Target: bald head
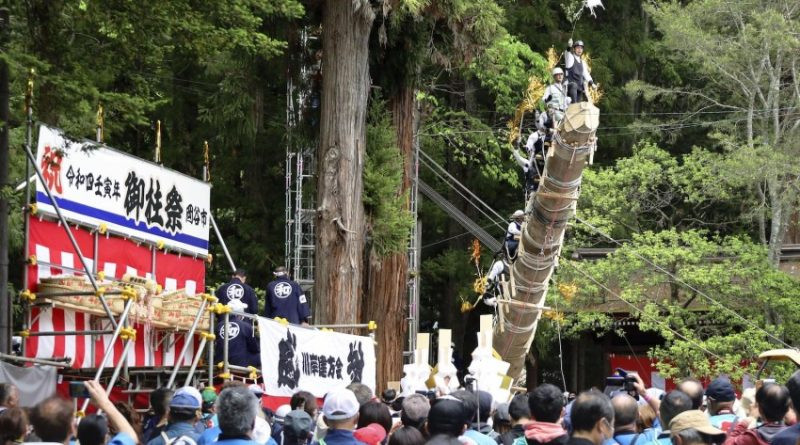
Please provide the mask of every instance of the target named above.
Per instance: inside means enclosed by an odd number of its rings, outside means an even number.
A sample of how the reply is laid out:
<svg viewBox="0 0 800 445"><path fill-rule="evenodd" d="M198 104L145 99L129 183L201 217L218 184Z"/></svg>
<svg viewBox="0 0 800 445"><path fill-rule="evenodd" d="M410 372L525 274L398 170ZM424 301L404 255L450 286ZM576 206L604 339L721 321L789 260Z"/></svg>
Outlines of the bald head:
<svg viewBox="0 0 800 445"><path fill-rule="evenodd" d="M698 380L694 379L686 379L677 386L677 390L678 390L689 396L692 402L692 409L697 410L702 406L704 391L702 384Z"/></svg>
<svg viewBox="0 0 800 445"><path fill-rule="evenodd" d="M638 403L634 398L627 394L619 394L610 399L614 410L614 426L616 430L620 430L635 429L635 425L638 415Z"/></svg>

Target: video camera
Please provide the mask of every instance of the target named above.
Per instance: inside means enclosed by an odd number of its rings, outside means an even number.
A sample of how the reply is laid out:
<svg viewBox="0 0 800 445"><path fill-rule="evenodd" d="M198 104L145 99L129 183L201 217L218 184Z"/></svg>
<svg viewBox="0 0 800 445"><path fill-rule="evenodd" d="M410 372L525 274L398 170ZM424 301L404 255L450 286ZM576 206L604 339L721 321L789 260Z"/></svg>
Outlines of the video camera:
<svg viewBox="0 0 800 445"><path fill-rule="evenodd" d="M604 390L604 394L610 397L615 393L622 392L627 393L638 400L638 394L635 387L636 378L627 371L620 368L617 368L614 375L607 377Z"/></svg>

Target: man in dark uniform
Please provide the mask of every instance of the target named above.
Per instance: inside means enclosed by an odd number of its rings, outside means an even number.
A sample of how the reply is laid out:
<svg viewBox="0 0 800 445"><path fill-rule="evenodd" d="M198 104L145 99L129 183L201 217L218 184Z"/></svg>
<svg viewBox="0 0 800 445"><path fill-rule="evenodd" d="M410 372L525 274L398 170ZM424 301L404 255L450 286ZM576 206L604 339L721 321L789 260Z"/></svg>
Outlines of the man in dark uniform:
<svg viewBox="0 0 800 445"><path fill-rule="evenodd" d="M246 306L245 312L255 315L258 313L258 300L254 290L249 285L245 284L247 275L245 269L236 269L232 277L231 281L221 286L216 290L215 294L221 304L226 305L232 300L241 300Z"/></svg>
<svg viewBox="0 0 800 445"><path fill-rule="evenodd" d="M290 279L284 267L278 267L274 273L276 279L268 284L264 315L268 318L274 318L278 317L287 319L290 323L295 324L308 325L308 320L310 316L310 309L305 295L299 284Z"/></svg>
<svg viewBox="0 0 800 445"><path fill-rule="evenodd" d="M260 357L260 338L255 336L253 330L252 323L248 320L241 316L231 315L229 319L228 328L226 333L224 318L220 317L220 321L217 323L215 331L216 335L215 344L215 362L219 362L223 360L224 352L224 342L227 336L228 344L228 363L233 365L246 367L251 366L259 367L261 362ZM232 300L227 304L233 311L242 312L245 308L245 304L240 300Z"/></svg>

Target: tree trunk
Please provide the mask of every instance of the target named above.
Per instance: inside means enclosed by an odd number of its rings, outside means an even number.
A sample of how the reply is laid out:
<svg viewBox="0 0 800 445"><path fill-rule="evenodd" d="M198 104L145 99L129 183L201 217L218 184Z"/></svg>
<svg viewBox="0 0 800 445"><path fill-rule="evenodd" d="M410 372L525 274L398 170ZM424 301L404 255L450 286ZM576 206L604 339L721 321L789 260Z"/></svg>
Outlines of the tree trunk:
<svg viewBox="0 0 800 445"><path fill-rule="evenodd" d="M352 323L361 322L362 271L364 255L365 216L362 201L363 186L362 175L364 165L366 137L366 114L370 83L368 71L368 40L374 14L366 0L325 2L323 17L323 68L320 143L318 153L319 173L317 195L317 232L316 236L314 312L316 323Z"/></svg>
<svg viewBox="0 0 800 445"><path fill-rule="evenodd" d="M768 190L770 198L771 208L770 233L768 248L768 257L769 261L774 267L778 268L780 263L780 257L786 230L786 218L784 210L783 195L784 190L779 179L771 177L768 181Z"/></svg>
<svg viewBox="0 0 800 445"><path fill-rule="evenodd" d="M406 319L408 313L407 294L408 272L408 259L407 252L397 252L381 258L371 251L367 285L365 308L368 319L377 321L378 325L376 339L381 352L378 356L377 373L378 391L383 390L382 385L389 381L398 381L402 376L404 346L408 327ZM414 91L412 87L403 87L392 97L390 102L397 139L397 144L403 159L403 178L401 187L397 192L400 196L409 192L412 178L414 137L416 126ZM408 200L405 208L409 208Z"/></svg>

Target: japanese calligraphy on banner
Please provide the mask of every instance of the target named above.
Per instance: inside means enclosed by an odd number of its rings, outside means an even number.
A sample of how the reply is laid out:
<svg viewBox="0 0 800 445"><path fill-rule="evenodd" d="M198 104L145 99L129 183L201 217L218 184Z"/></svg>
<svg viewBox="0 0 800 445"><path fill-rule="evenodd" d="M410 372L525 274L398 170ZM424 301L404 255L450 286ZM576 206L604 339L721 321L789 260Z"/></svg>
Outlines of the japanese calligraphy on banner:
<svg viewBox="0 0 800 445"><path fill-rule="evenodd" d="M322 397L332 389L345 386L353 382L363 383L374 390L376 381L376 362L374 342L372 338L311 329L293 325L284 325L269 319L261 317L259 323L262 368L266 394L272 396L290 396L302 389L310 392L317 397Z"/></svg>
<svg viewBox="0 0 800 445"><path fill-rule="evenodd" d="M210 185L204 182L90 141L77 141L65 137L59 130L42 125L39 132L37 163L43 172L44 184L37 177L36 196L39 210L47 214L55 215L55 211L45 190L50 189L66 219L97 226L104 222L110 231L151 242L163 241L166 245L202 255L207 254L210 220Z"/></svg>

